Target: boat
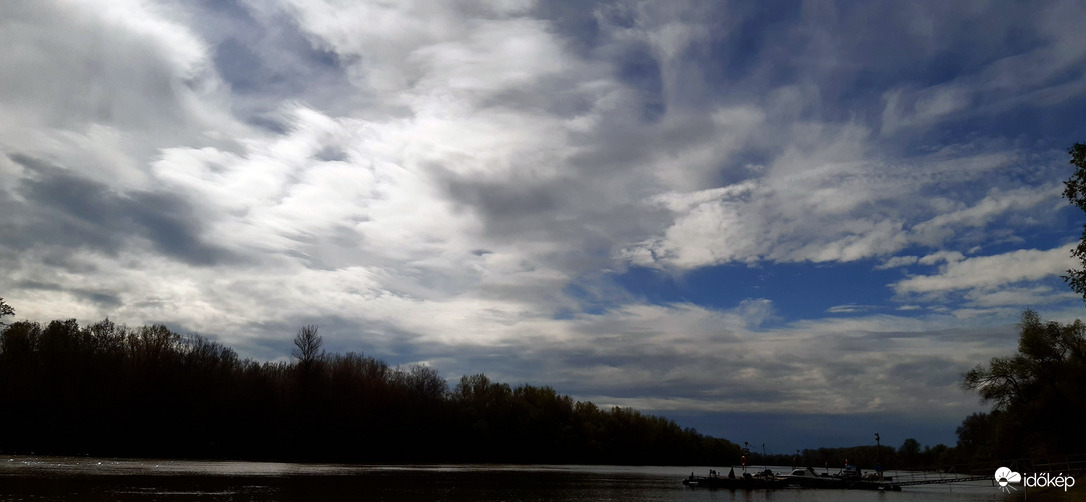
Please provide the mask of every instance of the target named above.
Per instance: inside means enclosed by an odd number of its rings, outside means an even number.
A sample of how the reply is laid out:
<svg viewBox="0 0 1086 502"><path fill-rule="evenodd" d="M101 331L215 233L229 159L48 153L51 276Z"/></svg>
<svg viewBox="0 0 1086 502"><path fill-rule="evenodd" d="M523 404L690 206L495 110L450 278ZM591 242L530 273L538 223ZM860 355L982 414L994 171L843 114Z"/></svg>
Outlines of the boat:
<svg viewBox="0 0 1086 502"><path fill-rule="evenodd" d="M845 489L884 489L892 486L887 483L893 479L889 476L882 476L873 472L866 475L855 465L848 465L845 469L835 474L818 474L810 467L803 469L795 469L786 478L792 485L810 488Z"/></svg>
<svg viewBox="0 0 1086 502"><path fill-rule="evenodd" d="M788 478L775 475L769 470L753 475L749 473L744 473L736 476L733 468L727 476L720 475L715 471L710 471L710 476L696 476L692 473L688 478L683 479L682 483L687 486L717 489L743 490L784 488L788 486L789 482Z"/></svg>
<svg viewBox="0 0 1086 502"><path fill-rule="evenodd" d="M832 476L828 474L818 475L811 466L804 469L794 469L786 478L790 484L803 487L820 488L839 488L844 487L843 481L840 477Z"/></svg>

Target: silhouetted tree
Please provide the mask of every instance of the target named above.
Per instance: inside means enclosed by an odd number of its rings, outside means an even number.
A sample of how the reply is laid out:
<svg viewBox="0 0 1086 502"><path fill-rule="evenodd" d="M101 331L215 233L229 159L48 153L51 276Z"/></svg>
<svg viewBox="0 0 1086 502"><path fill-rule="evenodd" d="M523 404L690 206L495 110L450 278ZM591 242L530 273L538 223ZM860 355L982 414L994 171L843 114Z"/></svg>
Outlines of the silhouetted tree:
<svg viewBox="0 0 1086 502"><path fill-rule="evenodd" d="M994 460L998 460L1004 451L1009 452L1007 456L1013 456L1013 452L1018 449L1016 440L1012 437L1006 437L999 428L1003 412L996 410L988 413L982 412L974 413L965 418L956 431L958 437L957 448L962 459L976 462Z"/></svg>
<svg viewBox="0 0 1086 502"><path fill-rule="evenodd" d="M482 374L463 377L453 393L436 369L421 364L391 369L385 362L355 353L325 355L315 325L299 329L292 362L262 363L239 359L232 349L197 335L182 336L159 324L130 329L106 319L83 328L71 318L43 325L21 320L0 331L0 408L18 413L0 413L0 431L18 431L0 435L0 451L115 456L201 457L366 462L508 462L670 464L723 464L738 458L735 444L679 428L674 422L626 408L600 409L591 403L577 402L546 387L497 383Z"/></svg>
<svg viewBox="0 0 1086 502"><path fill-rule="evenodd" d="M899 459L903 463L905 467L912 467L916 465L921 449L921 444L915 438L907 438L900 447L897 452Z"/></svg>
<svg viewBox="0 0 1086 502"><path fill-rule="evenodd" d="M1067 152L1072 156L1070 163L1075 166L1075 171L1065 183L1064 197L1073 205L1086 212L1086 144L1076 143ZM1083 268L1075 269L1069 269L1064 279L1073 291L1080 294L1086 301L1086 225L1084 225L1082 236L1078 245L1072 250L1071 255L1076 258L1083 264Z"/></svg>
<svg viewBox="0 0 1086 502"><path fill-rule="evenodd" d="M440 377L438 371L431 367L417 364L410 366L404 375L406 385L416 394L420 396L435 399L442 399L448 391L448 386L444 379Z"/></svg>
<svg viewBox="0 0 1086 502"><path fill-rule="evenodd" d="M312 366L322 355L321 350L323 343L322 338L317 334L318 330L318 326L312 325L308 325L301 328L298 332L293 341L295 347L290 354L298 361L298 364L305 368Z"/></svg>
<svg viewBox="0 0 1086 502"><path fill-rule="evenodd" d="M14 316L15 312L13 308L4 301L3 298L0 298L0 326L4 326L7 324L3 322L3 317L8 316Z"/></svg>
<svg viewBox="0 0 1086 502"><path fill-rule="evenodd" d="M1086 450L1086 436L1081 434L1081 425L1086 422L1086 326L1080 321L1064 324L1054 321L1044 322L1035 311L1027 310L1021 315L1018 353L1012 356L992 358L988 365L978 365L963 376L962 388L977 391L983 401L993 402L996 410L1002 412L998 417L998 426L1005 429L1001 435L1018 437L1022 445L1015 454L1038 454L1073 453Z"/></svg>

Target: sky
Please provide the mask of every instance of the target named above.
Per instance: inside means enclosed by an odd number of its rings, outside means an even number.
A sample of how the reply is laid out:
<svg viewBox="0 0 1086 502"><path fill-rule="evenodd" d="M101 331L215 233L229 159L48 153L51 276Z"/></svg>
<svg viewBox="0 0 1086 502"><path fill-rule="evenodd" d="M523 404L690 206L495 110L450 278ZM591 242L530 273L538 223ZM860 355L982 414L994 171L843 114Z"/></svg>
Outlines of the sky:
<svg viewBox="0 0 1086 502"><path fill-rule="evenodd" d="M311 0L99 1L17 1L0 3L0 291L20 319L165 323L177 332L202 334L259 361L288 360L293 336L302 325L317 324L328 351L364 353L396 365L432 365L454 386L461 375L480 373L510 384L548 385L579 400L636 408L738 443L766 444L768 451L871 444L877 431L891 447L909 438L953 445L961 419L988 406L959 388L963 371L1017 349L1016 321L1026 307L1059 321L1082 317L1084 304L1062 281L1086 218L1061 198L1072 143L1086 141L1086 4L1079 2L710 2L454 1L338 2Z"/></svg>

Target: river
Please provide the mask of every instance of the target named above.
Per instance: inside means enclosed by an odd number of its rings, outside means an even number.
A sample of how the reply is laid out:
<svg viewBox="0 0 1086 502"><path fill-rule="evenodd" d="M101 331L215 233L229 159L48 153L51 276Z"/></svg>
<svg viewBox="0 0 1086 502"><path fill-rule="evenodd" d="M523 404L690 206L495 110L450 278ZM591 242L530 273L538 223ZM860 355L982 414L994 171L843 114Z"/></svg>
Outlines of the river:
<svg viewBox="0 0 1086 502"><path fill-rule="evenodd" d="M989 481L906 487L898 492L797 489L737 491L688 488L680 482L693 471L700 476L708 473L708 467L546 466L478 465L359 465L216 461L194 461L71 457L8 456L0 458L0 501L49 501L70 500L93 501L367 501L385 500L408 501L769 501L859 502L966 501L1010 502L1019 500L1054 501L1086 500L1086 479L1068 491L1023 489L1005 495Z"/></svg>

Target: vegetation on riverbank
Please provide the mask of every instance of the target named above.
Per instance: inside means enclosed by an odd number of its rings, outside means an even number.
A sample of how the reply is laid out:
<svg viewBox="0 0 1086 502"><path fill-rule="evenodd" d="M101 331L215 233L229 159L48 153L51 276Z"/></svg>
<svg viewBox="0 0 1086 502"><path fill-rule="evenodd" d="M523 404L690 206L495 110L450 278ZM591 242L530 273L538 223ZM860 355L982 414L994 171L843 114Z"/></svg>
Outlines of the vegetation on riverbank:
<svg viewBox="0 0 1086 502"><path fill-rule="evenodd" d="M371 462L481 462L723 465L739 457L735 444L679 427L674 421L625 408L602 409L591 402L579 402L548 387L497 383L482 374L465 376L451 389L435 369L426 366L392 367L377 359L354 353L328 354L321 351L315 326L299 330L293 361L273 363L239 359L234 350L200 336L182 336L159 324L132 328L106 320L82 327L73 319L41 323L22 321L6 326L0 336L0 400L6 411L0 415L0 451L18 453Z"/></svg>
<svg viewBox="0 0 1086 502"><path fill-rule="evenodd" d="M966 418L959 430L959 447L968 455L978 460L1030 457L1049 457L1086 452L1086 435L1081 431L1086 420L1086 326L1079 320L1068 323L1045 321L1034 311L1028 309L1021 315L1019 349L1015 355L994 358L986 365L978 365L964 376L963 387L977 392L984 401L995 403L991 412L974 414Z"/></svg>
<svg viewBox="0 0 1086 502"><path fill-rule="evenodd" d="M741 456L739 445L681 428L673 421L624 408L602 409L590 402L578 402L549 388L493 382L483 374L463 376L452 389L434 368L424 366L392 367L382 361L359 354L325 354L315 326L300 329L291 361L274 363L239 359L232 349L198 336L184 337L160 325L131 328L107 320L81 327L75 320L0 324L0 401L7 412L0 415L0 452L18 453L371 462L479 462L733 465ZM900 448L867 446L809 449L790 454L748 455L748 465L796 465L839 469L846 462L871 467L879 463L889 468L945 467L1014 458L1058 456L1086 451L1079 428L1086 419L1086 327L1079 321L1066 324L1043 320L1031 309L1023 313L1018 354L994 359L964 375L963 386L995 404L992 410L966 416L958 430L957 446L923 446L909 438Z"/></svg>

